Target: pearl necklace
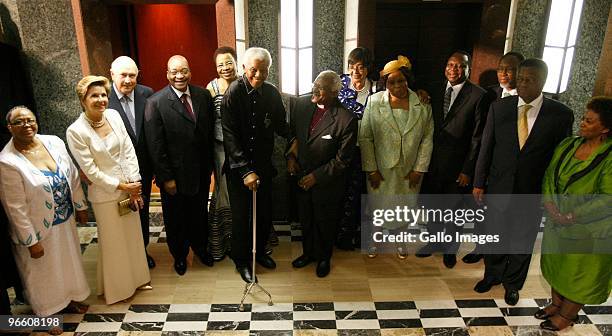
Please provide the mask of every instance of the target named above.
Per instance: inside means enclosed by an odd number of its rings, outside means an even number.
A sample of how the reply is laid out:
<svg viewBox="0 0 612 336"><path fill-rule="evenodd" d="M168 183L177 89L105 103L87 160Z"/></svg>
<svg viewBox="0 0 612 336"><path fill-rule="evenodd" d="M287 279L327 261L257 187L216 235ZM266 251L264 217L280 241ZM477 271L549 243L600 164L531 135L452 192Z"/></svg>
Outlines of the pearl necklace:
<svg viewBox="0 0 612 336"><path fill-rule="evenodd" d="M91 126L92 128L96 129L101 127L105 125L106 121L104 115L103 115L101 120L97 121L94 121L87 117L87 116L84 112L84 117Z"/></svg>

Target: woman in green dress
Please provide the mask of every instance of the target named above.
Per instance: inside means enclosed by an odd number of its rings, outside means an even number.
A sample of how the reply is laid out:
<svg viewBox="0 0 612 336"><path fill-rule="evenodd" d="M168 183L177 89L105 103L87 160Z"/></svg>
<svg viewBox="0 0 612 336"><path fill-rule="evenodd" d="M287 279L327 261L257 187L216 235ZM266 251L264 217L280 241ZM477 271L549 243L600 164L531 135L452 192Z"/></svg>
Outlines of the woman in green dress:
<svg viewBox="0 0 612 336"><path fill-rule="evenodd" d="M612 140L609 136L612 125L612 97L594 97L587 105L587 109L580 125L580 136L567 138L559 144L547 169L543 183L544 205L546 212L546 226L542 245L541 268L543 276L551 286L552 303L535 314L536 318L546 320L539 325L544 329L556 331L572 326L577 320L577 314L584 304L601 304L608 299L612 286L612 207L610 207L610 196L612 192Z"/></svg>

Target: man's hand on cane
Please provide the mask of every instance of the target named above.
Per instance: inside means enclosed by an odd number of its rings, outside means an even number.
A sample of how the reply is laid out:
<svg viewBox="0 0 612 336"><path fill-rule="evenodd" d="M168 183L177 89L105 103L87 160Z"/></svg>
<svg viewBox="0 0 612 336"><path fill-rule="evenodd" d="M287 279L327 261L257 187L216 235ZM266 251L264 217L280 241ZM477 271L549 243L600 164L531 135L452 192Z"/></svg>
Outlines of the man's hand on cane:
<svg viewBox="0 0 612 336"><path fill-rule="evenodd" d="M256 173L251 173L244 177L243 182L246 187L250 190L257 190L258 187L260 182L259 177Z"/></svg>

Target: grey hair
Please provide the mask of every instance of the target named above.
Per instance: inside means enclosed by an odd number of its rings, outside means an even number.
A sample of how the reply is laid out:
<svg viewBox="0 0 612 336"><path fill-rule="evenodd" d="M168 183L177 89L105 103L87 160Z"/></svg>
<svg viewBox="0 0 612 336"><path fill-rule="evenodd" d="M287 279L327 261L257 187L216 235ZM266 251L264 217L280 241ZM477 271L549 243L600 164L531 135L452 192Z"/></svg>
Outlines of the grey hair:
<svg viewBox="0 0 612 336"><path fill-rule="evenodd" d="M249 62L253 59L260 60L266 62L269 69L272 64L272 59L270 54L269 51L263 48L256 47L252 47L248 49L244 52L243 59L243 64L246 68L248 62Z"/></svg>
<svg viewBox="0 0 612 336"><path fill-rule="evenodd" d="M19 105L12 108L8 111L5 118L6 118L7 124L10 124L11 117L14 112L20 110L25 110L33 114L34 116L34 112L27 107L23 105Z"/></svg>
<svg viewBox="0 0 612 336"><path fill-rule="evenodd" d="M343 87L340 76L332 70L325 70L320 73L314 80L313 85L318 84L323 89L334 93L338 93Z"/></svg>

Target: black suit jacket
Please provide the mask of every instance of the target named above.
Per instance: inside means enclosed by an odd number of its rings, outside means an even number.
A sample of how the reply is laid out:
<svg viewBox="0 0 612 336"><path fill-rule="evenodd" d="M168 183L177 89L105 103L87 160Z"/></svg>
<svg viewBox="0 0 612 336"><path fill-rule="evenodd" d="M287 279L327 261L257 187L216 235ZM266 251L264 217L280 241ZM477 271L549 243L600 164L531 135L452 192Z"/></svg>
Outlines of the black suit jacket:
<svg viewBox="0 0 612 336"><path fill-rule="evenodd" d="M290 123L291 129L298 142L298 154L297 159L301 168L300 177L312 173L316 177L316 183L311 190L315 199L323 202L329 200L342 200L347 167L350 165L357 139L357 120L353 114L339 104L326 112L311 134L308 133L313 115L317 107L311 101L311 95L297 98L295 105L291 109Z"/></svg>
<svg viewBox="0 0 612 336"><path fill-rule="evenodd" d="M519 149L517 125L518 113L518 96L512 96L500 100L492 104L489 111L486 126L483 134L482 145L478 159L474 187L483 188L487 185L487 194L540 194L542 189L542 178L556 147L563 139L571 135L574 117L572 110L565 105L557 101L545 98L536 120L523 148Z"/></svg>
<svg viewBox="0 0 612 336"><path fill-rule="evenodd" d="M122 119L136 152L141 176L148 178L152 175L153 169L150 157L148 152L144 127L144 114L146 99L152 95L153 95L153 90L149 87L138 84L134 89L134 108L136 132L135 134L133 130L121 103L116 93L114 88L111 88L109 99L109 108L118 111Z"/></svg>
<svg viewBox="0 0 612 336"><path fill-rule="evenodd" d="M213 165L213 141L214 113L213 100L208 90L195 86L189 85L192 103L197 122L193 121L179 98L169 85L153 95L147 100L145 111L145 127L146 139L150 155L153 162L157 185L162 189L164 181L176 180L177 190L180 194L194 195L200 192L208 192L208 188Z"/></svg>
<svg viewBox="0 0 612 336"><path fill-rule="evenodd" d="M485 124L487 110L489 103L484 89L467 80L457 96L445 119L443 113L443 101L432 102L432 109L435 127L434 134L434 147L428 175L428 186L432 183L442 186L449 184L456 184L456 179L460 173L473 177L483 129ZM425 190L436 193L442 192L437 190Z"/></svg>
<svg viewBox="0 0 612 336"><path fill-rule="evenodd" d="M503 90L499 84L498 84L487 87L487 95L490 102L494 102L502 99L501 95L502 95Z"/></svg>

